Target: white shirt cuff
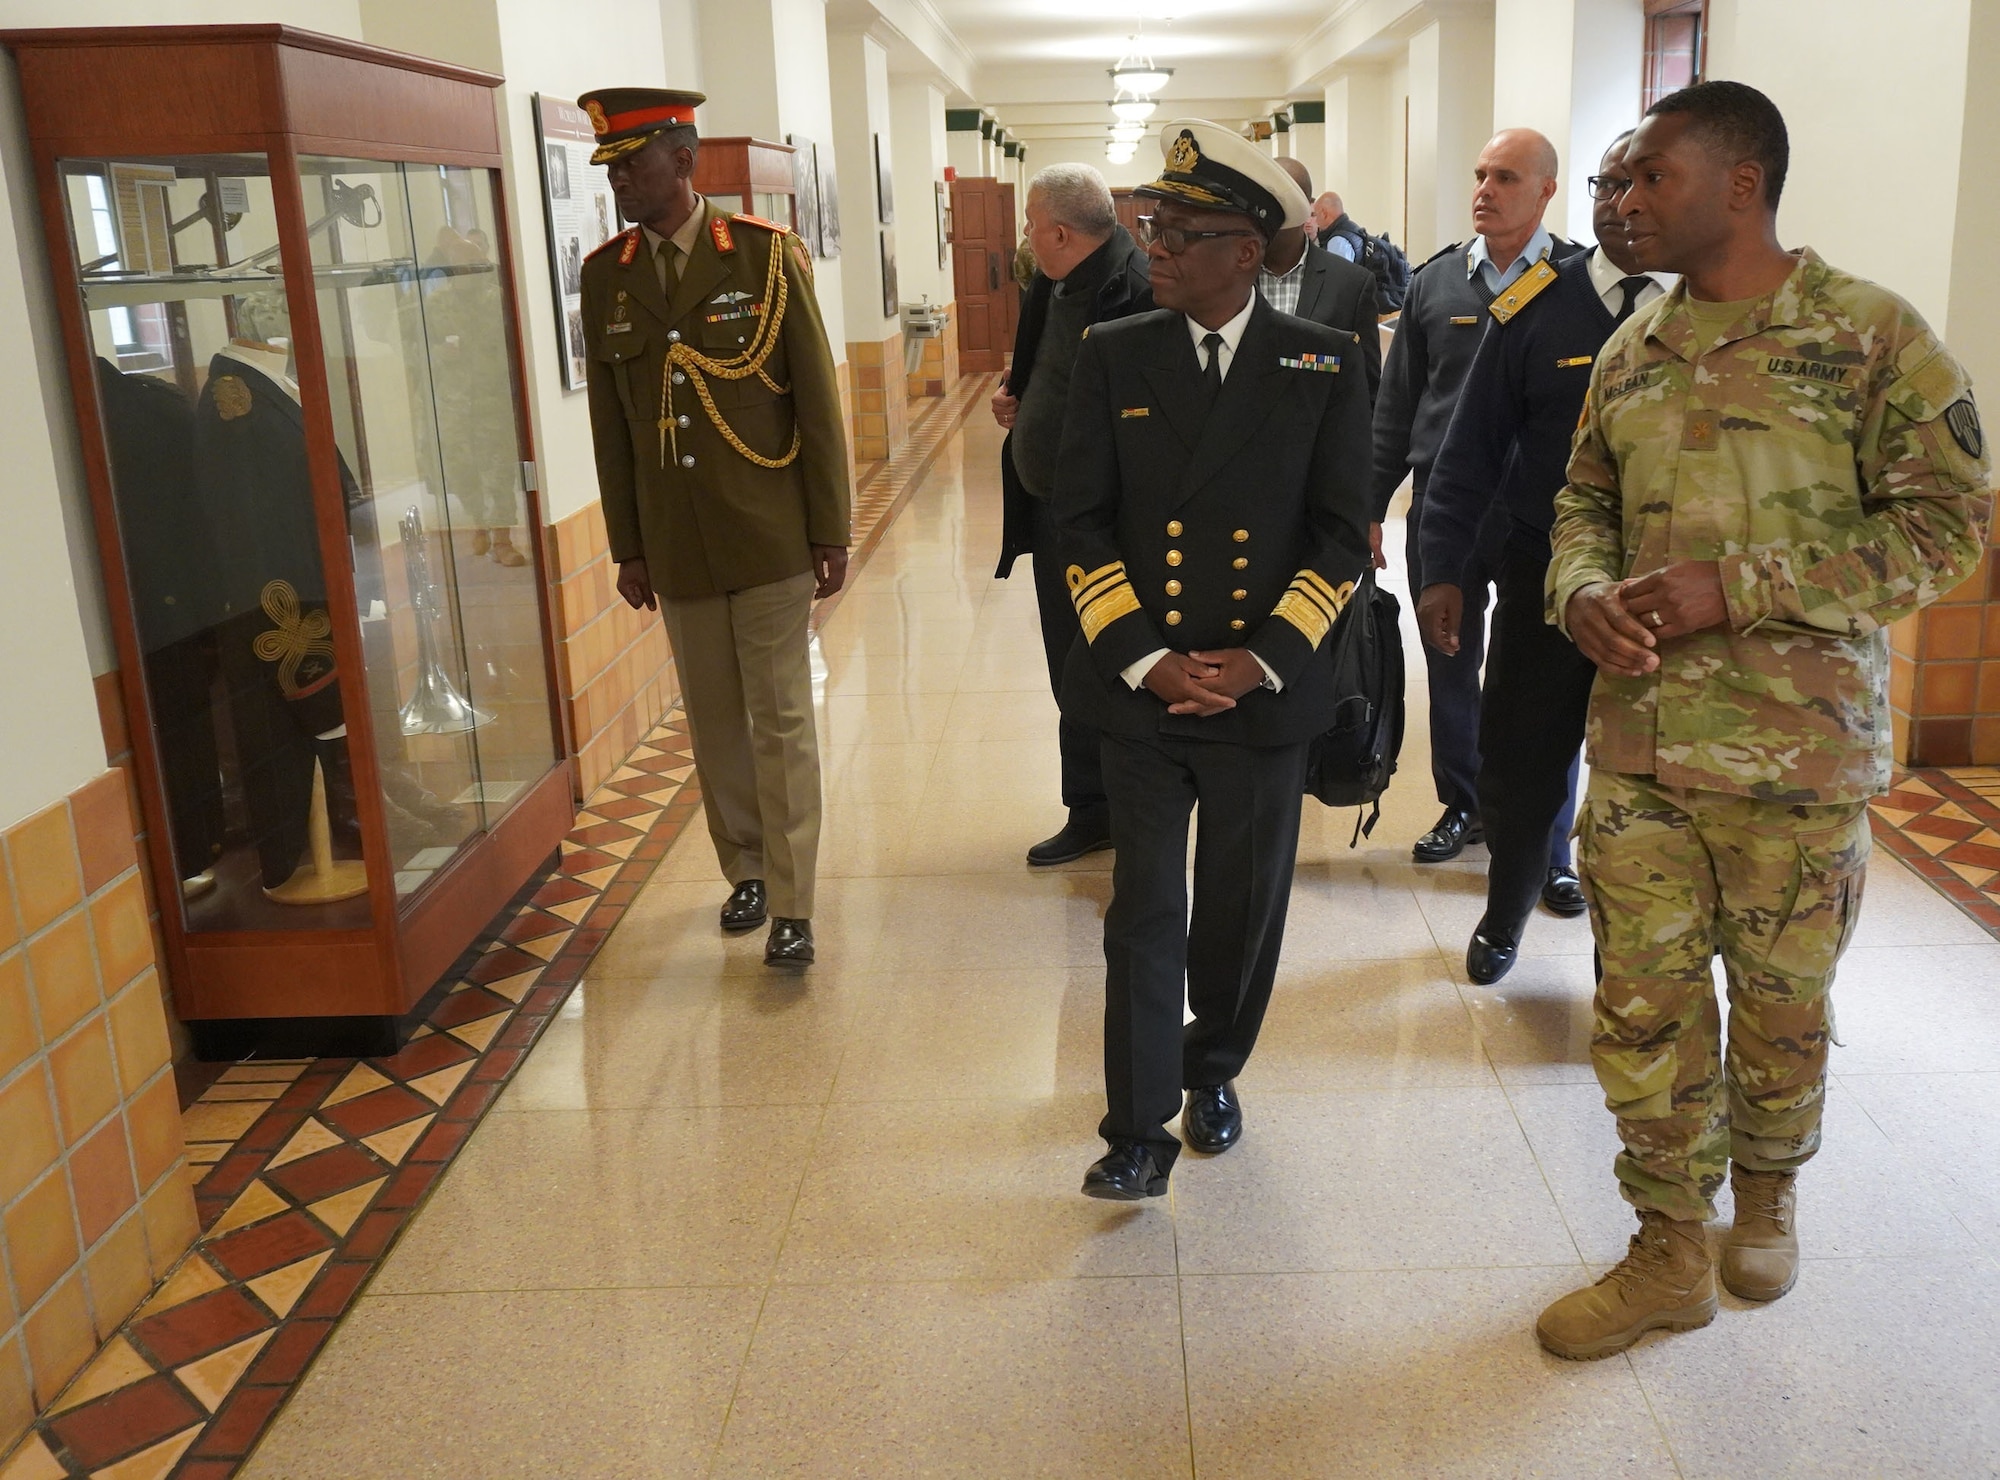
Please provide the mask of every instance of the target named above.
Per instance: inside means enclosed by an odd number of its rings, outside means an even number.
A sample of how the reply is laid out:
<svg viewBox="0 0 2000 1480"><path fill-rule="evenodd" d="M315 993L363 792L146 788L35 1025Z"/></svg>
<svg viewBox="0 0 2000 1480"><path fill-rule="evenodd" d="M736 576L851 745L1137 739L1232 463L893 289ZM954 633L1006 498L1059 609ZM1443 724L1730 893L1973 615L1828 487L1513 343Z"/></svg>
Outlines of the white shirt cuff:
<svg viewBox="0 0 2000 1480"><path fill-rule="evenodd" d="M1136 691L1144 687L1145 678L1155 664L1169 653L1170 649L1162 648L1152 652L1121 670L1121 676L1131 689Z"/></svg>
<svg viewBox="0 0 2000 1480"><path fill-rule="evenodd" d="M1277 692L1282 691L1283 682L1265 660L1253 652L1252 655L1264 671L1272 691Z"/></svg>

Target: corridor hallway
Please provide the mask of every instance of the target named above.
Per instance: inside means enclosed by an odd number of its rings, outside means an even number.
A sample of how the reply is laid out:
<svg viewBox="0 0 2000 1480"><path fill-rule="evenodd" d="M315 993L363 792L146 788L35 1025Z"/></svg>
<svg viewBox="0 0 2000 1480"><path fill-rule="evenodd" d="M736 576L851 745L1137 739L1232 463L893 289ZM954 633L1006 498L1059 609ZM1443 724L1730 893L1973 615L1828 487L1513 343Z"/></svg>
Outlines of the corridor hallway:
<svg viewBox="0 0 2000 1480"><path fill-rule="evenodd" d="M911 1476L1052 1477L1965 1475L1993 1473L2000 1442L2000 1069L2000 944L1882 848L1843 974L1826 1150L1801 1180L1806 1271L1793 1295L1762 1310L1728 1298L1714 1326L1590 1365L1548 1358L1530 1333L1540 1306L1620 1256L1632 1222L1609 1176L1615 1136L1587 1062L1591 946L1585 922L1536 918L1515 971L1497 991L1464 984L1461 952L1482 904L1483 849L1445 867L1414 867L1408 845L1434 818L1414 632L1409 740L1380 827L1351 852L1352 815L1309 802L1282 970L1261 1043L1243 1080L1246 1136L1226 1157L1182 1159L1169 1197L1131 1209L1082 1199L1076 1187L1100 1147L1101 918L1111 855L1031 873L1021 853L1058 823L1055 734L1028 573L990 580L999 535L998 432L981 410L955 435L824 626L820 733L827 781L817 968L799 980L763 968L761 934L725 940L714 921L726 891L699 823L689 826L335 1334L242 1473L257 1477Z"/></svg>

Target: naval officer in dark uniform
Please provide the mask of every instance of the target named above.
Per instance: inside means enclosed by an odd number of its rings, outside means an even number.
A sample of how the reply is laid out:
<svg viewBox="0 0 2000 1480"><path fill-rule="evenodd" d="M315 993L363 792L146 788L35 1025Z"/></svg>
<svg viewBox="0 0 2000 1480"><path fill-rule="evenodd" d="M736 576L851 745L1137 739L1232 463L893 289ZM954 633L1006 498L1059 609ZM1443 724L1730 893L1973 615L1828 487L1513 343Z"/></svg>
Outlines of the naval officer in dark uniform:
<svg viewBox="0 0 2000 1480"><path fill-rule="evenodd" d="M1551 524L1595 357L1619 323L1670 287L1637 269L1618 210L1628 133L1612 144L1591 182L1597 247L1554 268L1540 264L1494 305L1430 476L1420 536L1425 585L1418 599L1418 622L1428 647L1449 655L1458 652L1464 599L1460 572L1479 559L1480 532L1497 506L1507 537L1493 565L1497 595L1482 695L1477 790L1490 855L1486 911L1467 948L1467 972L1474 983L1493 984L1511 970L1538 893L1554 914L1577 915L1585 910L1579 883L1566 861L1579 757L1595 667L1544 615Z"/></svg>
<svg viewBox="0 0 2000 1480"><path fill-rule="evenodd" d="M1278 963L1298 835L1307 743L1332 722L1335 695L1326 638L1368 562L1369 395L1354 335L1276 312L1256 292L1257 274L1274 232L1303 223L1308 202L1272 159L1228 129L1188 119L1163 129L1164 173L1137 193L1157 203L1144 225L1157 310L1093 327L1077 355L1051 513L1082 631L1064 670L1062 710L1099 731L1116 860L1105 926L1107 1111L1099 1130L1111 1149L1085 1175L1087 1195L1124 1201L1162 1194L1181 1143L1164 1126L1181 1108L1188 1145L1219 1153L1240 1137L1243 1117L1233 1084L1257 1037ZM1199 804L1192 915L1185 876L1189 816ZM1184 999L1196 1018L1183 1030Z"/></svg>
<svg viewBox="0 0 2000 1480"><path fill-rule="evenodd" d="M683 691L709 830L732 893L720 914L723 929L743 932L772 920L764 957L769 965L801 969L816 958L811 922L822 810L808 644L810 605L844 583L850 529L850 474L833 359L817 307L806 248L782 225L724 212L694 193L698 93L612 88L581 97L624 218L640 223L607 241L583 263L581 313L590 365L589 401L601 495L620 593L633 607L661 607Z"/></svg>

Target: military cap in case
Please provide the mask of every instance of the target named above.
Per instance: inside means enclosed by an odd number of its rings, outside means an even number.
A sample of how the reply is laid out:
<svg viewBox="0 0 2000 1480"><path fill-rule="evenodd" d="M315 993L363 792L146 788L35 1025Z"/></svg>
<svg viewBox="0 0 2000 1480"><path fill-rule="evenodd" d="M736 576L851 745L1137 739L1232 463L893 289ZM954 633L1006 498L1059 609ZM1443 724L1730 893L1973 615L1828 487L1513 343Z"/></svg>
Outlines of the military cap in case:
<svg viewBox="0 0 2000 1480"><path fill-rule="evenodd" d="M1269 154L1232 130L1202 119L1179 119L1168 122L1159 133L1165 167L1159 179L1133 192L1154 199L1178 201L1198 208L1246 214L1268 237L1281 229L1304 225L1311 207L1302 191Z"/></svg>
<svg viewBox="0 0 2000 1480"><path fill-rule="evenodd" d="M576 103L590 118L596 142L591 164L607 164L637 151L662 130L695 124L695 108L707 100L701 92L647 88L605 88L584 94Z"/></svg>

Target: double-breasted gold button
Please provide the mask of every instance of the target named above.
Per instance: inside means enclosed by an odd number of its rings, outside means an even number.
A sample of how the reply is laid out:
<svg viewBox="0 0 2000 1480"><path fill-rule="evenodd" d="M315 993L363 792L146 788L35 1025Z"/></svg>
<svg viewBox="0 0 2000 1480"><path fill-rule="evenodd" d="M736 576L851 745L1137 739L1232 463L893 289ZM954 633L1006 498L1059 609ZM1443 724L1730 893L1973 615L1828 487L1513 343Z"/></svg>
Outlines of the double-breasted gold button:
<svg viewBox="0 0 2000 1480"><path fill-rule="evenodd" d="M1165 593L1171 597L1180 595L1183 589L1182 584L1177 580L1169 580L1165 586Z"/></svg>
<svg viewBox="0 0 2000 1480"><path fill-rule="evenodd" d="M1171 538L1178 538L1183 532L1183 524L1177 520L1171 520L1166 527L1166 533Z"/></svg>
<svg viewBox="0 0 2000 1480"><path fill-rule="evenodd" d="M1174 610L1169 610L1165 615L1166 622L1170 625L1177 625L1181 623L1182 619L1182 614Z"/></svg>
<svg viewBox="0 0 2000 1480"><path fill-rule="evenodd" d="M1231 592L1232 600L1239 601L1244 601L1247 597L1247 590L1238 589Z"/></svg>
<svg viewBox="0 0 2000 1480"><path fill-rule="evenodd" d="M1240 619L1232 619L1229 625L1232 630L1241 630L1245 628L1246 624L1244 620Z"/></svg>
<svg viewBox="0 0 2000 1480"><path fill-rule="evenodd" d="M1166 554L1166 564L1177 567L1182 563L1183 557L1181 552L1176 549L1170 549Z"/></svg>
<svg viewBox="0 0 2000 1480"><path fill-rule="evenodd" d="M1232 538L1238 543L1247 542L1250 536L1248 531L1244 529L1238 529L1233 532Z"/></svg>
<svg viewBox="0 0 2000 1480"><path fill-rule="evenodd" d="M1246 557L1236 557L1232 562L1232 568L1239 570L1246 569L1249 563Z"/></svg>

